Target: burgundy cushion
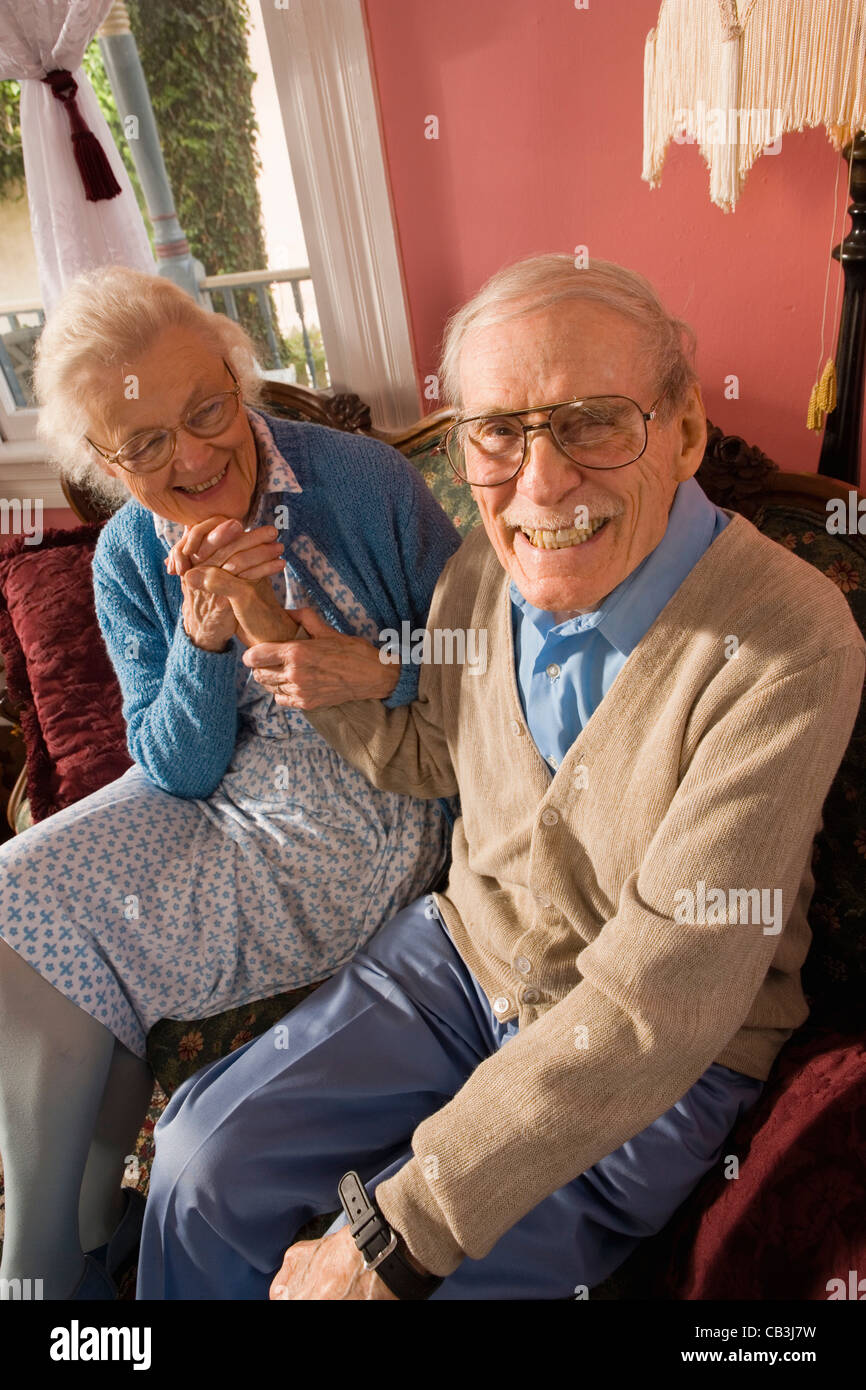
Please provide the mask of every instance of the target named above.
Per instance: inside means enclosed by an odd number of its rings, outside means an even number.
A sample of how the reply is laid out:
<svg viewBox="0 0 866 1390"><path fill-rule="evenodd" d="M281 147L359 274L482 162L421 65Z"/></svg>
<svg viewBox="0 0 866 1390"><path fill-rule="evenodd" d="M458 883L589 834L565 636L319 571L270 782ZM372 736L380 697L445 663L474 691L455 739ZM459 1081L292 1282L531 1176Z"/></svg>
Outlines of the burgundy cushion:
<svg viewBox="0 0 866 1390"><path fill-rule="evenodd" d="M758 1102L735 1129L715 1170L701 1183L667 1229L655 1257L663 1285L655 1295L678 1300L758 1300L775 1299L828 1300L830 1279L847 1280L850 1269L866 1275L866 1112L866 1041L808 1026L797 1033L783 1049ZM726 1155L739 1155L739 1177L724 1177Z"/></svg>
<svg viewBox="0 0 866 1390"><path fill-rule="evenodd" d="M0 636L10 701L18 708L27 751L28 795L34 823L70 805L121 775L132 764L127 750L120 689L96 621L90 565L100 526L92 523L69 530L47 530L39 546L25 545L25 537L16 537L0 548Z"/></svg>

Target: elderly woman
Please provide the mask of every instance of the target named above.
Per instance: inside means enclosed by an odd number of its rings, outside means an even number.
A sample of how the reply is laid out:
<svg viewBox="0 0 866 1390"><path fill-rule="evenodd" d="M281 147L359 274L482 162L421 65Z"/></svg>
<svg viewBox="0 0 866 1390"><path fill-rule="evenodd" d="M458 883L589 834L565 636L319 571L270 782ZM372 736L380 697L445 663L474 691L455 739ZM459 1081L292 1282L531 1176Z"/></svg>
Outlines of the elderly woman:
<svg viewBox="0 0 866 1390"><path fill-rule="evenodd" d="M331 976L387 920L431 885L448 855L449 804L379 791L332 750L301 712L280 708L241 661L246 645L289 640L299 631L288 610L313 607L356 644L323 679L322 700L380 697L390 706L412 701L418 670L382 663L375 643L380 628L424 624L436 578L460 539L413 469L397 452L372 439L277 419L250 408L259 388L251 344L238 324L202 309L167 280L116 267L78 278L43 331L35 377L44 435L71 477L124 502L101 532L93 564L97 617L121 686L133 767L115 782L30 830L0 849L0 1143L7 1191L3 1277L40 1278L45 1298L113 1297L113 1276L129 1254L139 1213L118 1184L142 1121L153 1082L144 1059L147 1030L161 1018L196 1019Z"/></svg>

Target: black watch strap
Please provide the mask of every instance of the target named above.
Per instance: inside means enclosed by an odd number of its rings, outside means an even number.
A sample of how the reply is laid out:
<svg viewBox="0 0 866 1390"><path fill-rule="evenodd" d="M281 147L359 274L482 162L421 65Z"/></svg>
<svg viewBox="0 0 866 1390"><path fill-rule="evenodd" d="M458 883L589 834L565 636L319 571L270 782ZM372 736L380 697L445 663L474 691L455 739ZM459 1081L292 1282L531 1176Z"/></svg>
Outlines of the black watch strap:
<svg viewBox="0 0 866 1390"><path fill-rule="evenodd" d="M338 1185L338 1194L356 1245L363 1256L366 1268L374 1271L400 1300L426 1300L442 1282L442 1277L420 1274L406 1258L406 1247L401 1237L391 1229L375 1201L367 1192L357 1172L351 1171L343 1176Z"/></svg>

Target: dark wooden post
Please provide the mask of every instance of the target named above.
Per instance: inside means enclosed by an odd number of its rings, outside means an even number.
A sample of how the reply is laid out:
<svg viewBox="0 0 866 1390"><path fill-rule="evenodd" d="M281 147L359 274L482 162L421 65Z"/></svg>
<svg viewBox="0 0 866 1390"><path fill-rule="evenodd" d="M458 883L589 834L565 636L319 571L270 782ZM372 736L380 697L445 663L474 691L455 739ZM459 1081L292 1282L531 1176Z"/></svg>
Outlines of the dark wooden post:
<svg viewBox="0 0 866 1390"><path fill-rule="evenodd" d="M851 165L851 203L848 210L851 220L850 230L840 245L834 248L832 256L841 262L844 275L844 295L836 354L838 403L836 409L827 415L818 472L859 486L860 450L866 358L866 136L862 130L842 152Z"/></svg>

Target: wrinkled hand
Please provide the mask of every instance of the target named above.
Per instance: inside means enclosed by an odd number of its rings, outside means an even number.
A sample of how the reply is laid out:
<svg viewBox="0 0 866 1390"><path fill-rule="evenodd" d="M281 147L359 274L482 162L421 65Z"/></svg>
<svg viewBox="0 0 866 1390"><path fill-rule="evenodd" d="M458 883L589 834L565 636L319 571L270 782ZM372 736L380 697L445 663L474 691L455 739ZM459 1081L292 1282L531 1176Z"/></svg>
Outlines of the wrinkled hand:
<svg viewBox="0 0 866 1390"><path fill-rule="evenodd" d="M280 606L269 577L265 577L252 584L247 578L230 573L227 569L208 565L198 565L182 577L186 586L216 599L228 602L237 626L237 636L247 648L262 643L289 642L297 635L299 628L289 612Z"/></svg>
<svg viewBox="0 0 866 1390"><path fill-rule="evenodd" d="M182 594L182 619L186 633L193 644L203 650L219 652L224 650L237 628L237 622L230 601L216 592L209 592L193 582L192 576L197 572L193 570L181 576Z"/></svg>
<svg viewBox="0 0 866 1390"><path fill-rule="evenodd" d="M269 1300L371 1300L399 1301L375 1272L365 1270L362 1255L355 1245L347 1226L315 1241L300 1241L285 1252L281 1268L270 1285Z"/></svg>
<svg viewBox="0 0 866 1390"><path fill-rule="evenodd" d="M198 565L205 564L224 567L227 572L237 574L254 583L283 569L283 546L276 528L271 526L259 527L244 532L242 523L235 519L215 516L192 527L186 527L181 539L172 547L165 562L168 573L182 576Z"/></svg>
<svg viewBox="0 0 866 1390"><path fill-rule="evenodd" d="M350 701L368 699L383 699L393 693L399 679L399 667L381 662L379 649L365 639L341 634L327 624L315 609L306 608L294 611L307 635L314 640L252 645L243 655L244 663L253 668L253 676L263 687L272 692L277 705L291 708L308 709L327 708Z"/></svg>

